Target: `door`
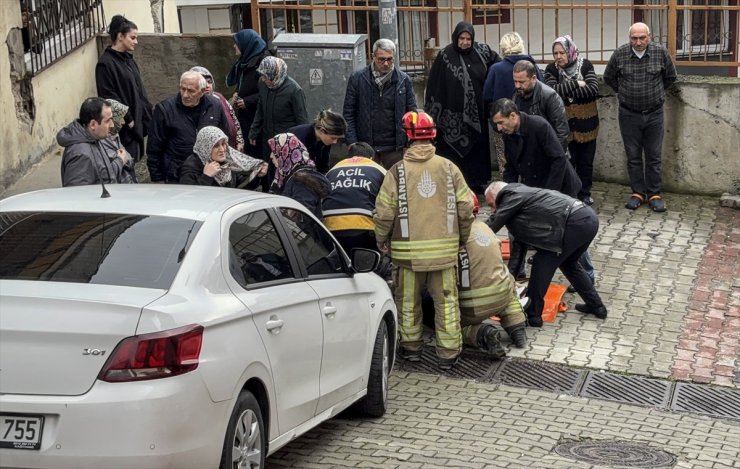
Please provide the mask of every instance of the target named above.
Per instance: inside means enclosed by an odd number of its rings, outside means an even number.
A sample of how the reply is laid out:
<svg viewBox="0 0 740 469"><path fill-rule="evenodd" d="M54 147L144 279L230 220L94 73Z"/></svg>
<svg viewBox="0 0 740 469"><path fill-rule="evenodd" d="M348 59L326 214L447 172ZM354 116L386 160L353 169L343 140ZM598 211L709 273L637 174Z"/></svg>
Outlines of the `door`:
<svg viewBox="0 0 740 469"><path fill-rule="evenodd" d="M362 283L363 274L352 276L346 259L341 249L323 226L309 216L296 217L295 212L284 208L281 212L283 222L295 245L307 277L307 283L318 295L324 339L322 364L320 374L320 400L317 409L319 413L359 392L365 386L369 370L369 362L375 330L370 327L374 313L370 306L371 298L371 289Z"/></svg>
<svg viewBox="0 0 740 469"><path fill-rule="evenodd" d="M290 257L291 250L286 250L275 225L266 211L260 210L237 217L229 226L230 261L229 268L231 276L241 287L234 292L240 300L252 313L257 329L267 351L273 378L279 433L283 434L313 417L319 397L319 380L322 351L322 318L320 313L317 293L299 276L296 261Z"/></svg>

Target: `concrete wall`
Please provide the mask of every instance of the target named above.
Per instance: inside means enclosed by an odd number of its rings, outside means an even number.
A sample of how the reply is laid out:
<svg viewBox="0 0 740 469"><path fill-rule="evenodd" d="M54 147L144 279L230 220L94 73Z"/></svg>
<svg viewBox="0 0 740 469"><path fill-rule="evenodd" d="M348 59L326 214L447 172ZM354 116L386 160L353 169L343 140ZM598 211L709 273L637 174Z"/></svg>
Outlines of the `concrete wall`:
<svg viewBox="0 0 740 469"><path fill-rule="evenodd" d="M683 76L668 97L666 108L666 128L663 163L664 187L666 191L685 193L716 194L724 192L740 193L740 79ZM6 150L0 157L3 188L16 179L46 150L54 147L55 132L75 117L82 99L95 93L94 68L98 54L108 42L106 37L100 36L92 42L31 79L38 115L32 125L20 123L12 111L0 115L0 147ZM217 89L227 96L233 91L225 87L224 78L235 58L232 54L232 40L230 36L164 35L141 34L136 56L152 104L178 92L179 74L196 64L209 68L216 78ZM628 184L625 156L617 123L616 98L609 87L602 86L599 108L601 123L595 168L596 179ZM10 85L7 48L0 47L0 95L4 109L15 109L15 103ZM6 14L0 17L0 33L20 24L7 24ZM423 81L416 86L419 105L423 103Z"/></svg>
<svg viewBox="0 0 740 469"><path fill-rule="evenodd" d="M675 86L668 92L665 109L665 131L662 162L663 186L666 191L683 193L714 194L725 192L740 194L740 78L681 76ZM599 103L600 125L594 175L595 179L628 184L626 160L618 125L616 96L608 86L602 84Z"/></svg>
<svg viewBox="0 0 740 469"><path fill-rule="evenodd" d="M0 104L4 110L0 117L0 193L21 176L50 149L56 147L55 138L57 131L76 117L83 99L95 94L94 69L97 59L97 47L94 39L31 78L26 77L23 68L22 56L14 55L10 51L23 51L20 32L21 22L19 2L2 2L0 18L0 37L4 43L0 48ZM31 119L23 109L21 98L21 83L31 84L26 93L35 108L35 118Z"/></svg>

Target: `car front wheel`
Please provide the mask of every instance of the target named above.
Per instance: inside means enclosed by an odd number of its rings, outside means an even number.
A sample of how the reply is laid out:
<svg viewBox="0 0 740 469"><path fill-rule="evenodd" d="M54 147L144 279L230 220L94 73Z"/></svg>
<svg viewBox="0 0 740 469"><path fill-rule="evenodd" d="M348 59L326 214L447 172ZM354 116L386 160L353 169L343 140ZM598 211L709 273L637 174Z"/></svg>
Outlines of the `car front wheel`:
<svg viewBox="0 0 740 469"><path fill-rule="evenodd" d="M358 410L363 414L372 417L379 417L383 416L387 408L388 390L388 380L390 373L391 360L388 327L385 321L381 321L378 332L376 336L370 368L367 394L358 404Z"/></svg>
<svg viewBox="0 0 740 469"><path fill-rule="evenodd" d="M227 428L221 460L220 469L263 468L265 461L266 438L261 410L254 396L249 391L243 391L239 396Z"/></svg>

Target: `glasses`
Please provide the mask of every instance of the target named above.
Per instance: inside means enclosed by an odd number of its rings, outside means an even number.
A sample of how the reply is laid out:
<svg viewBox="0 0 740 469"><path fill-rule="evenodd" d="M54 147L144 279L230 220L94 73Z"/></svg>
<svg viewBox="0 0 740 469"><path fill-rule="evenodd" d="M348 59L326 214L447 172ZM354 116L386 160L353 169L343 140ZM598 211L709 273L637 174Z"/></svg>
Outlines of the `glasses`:
<svg viewBox="0 0 740 469"><path fill-rule="evenodd" d="M384 63L389 64L393 62L395 58L391 57L385 58L375 57L375 60L380 63Z"/></svg>

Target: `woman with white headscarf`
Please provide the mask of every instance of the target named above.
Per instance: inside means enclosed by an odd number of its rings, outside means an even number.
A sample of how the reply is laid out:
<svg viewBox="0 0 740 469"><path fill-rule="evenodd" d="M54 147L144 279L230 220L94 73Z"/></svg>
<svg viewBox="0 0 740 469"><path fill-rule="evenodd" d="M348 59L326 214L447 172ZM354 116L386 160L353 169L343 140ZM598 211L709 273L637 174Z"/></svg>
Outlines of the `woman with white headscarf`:
<svg viewBox="0 0 740 469"><path fill-rule="evenodd" d="M250 181L257 176L264 176L267 172L267 163L259 159L253 158L238 151L228 146L228 136L218 127L208 126L203 128L198 132L192 154L185 160L180 169L180 176L179 183L183 184L228 187L235 187L239 184ZM243 177L239 178L233 173L244 173Z"/></svg>

